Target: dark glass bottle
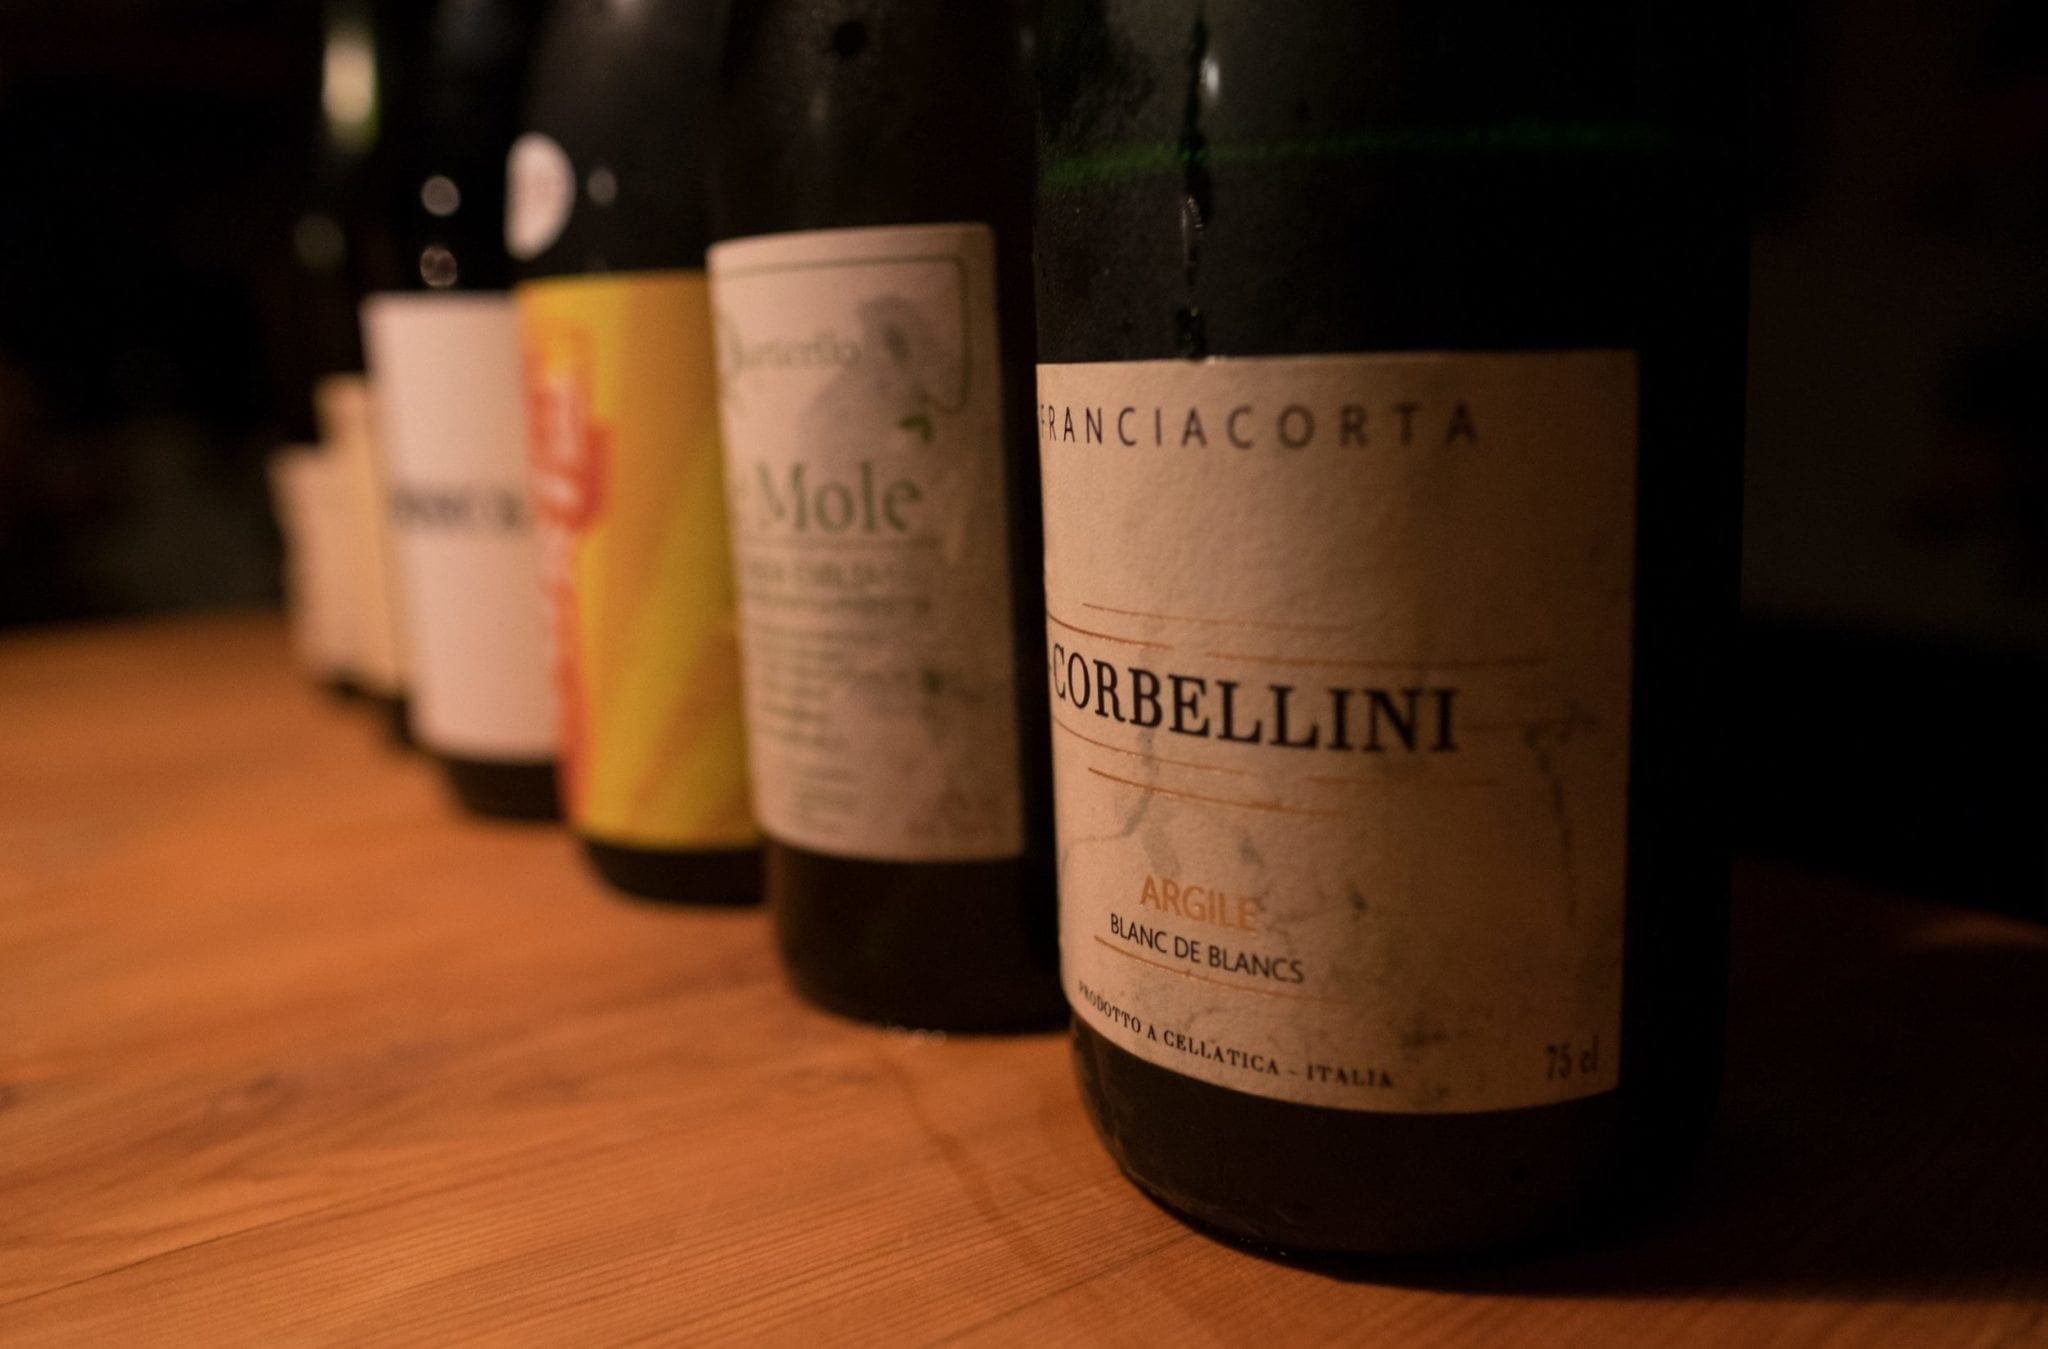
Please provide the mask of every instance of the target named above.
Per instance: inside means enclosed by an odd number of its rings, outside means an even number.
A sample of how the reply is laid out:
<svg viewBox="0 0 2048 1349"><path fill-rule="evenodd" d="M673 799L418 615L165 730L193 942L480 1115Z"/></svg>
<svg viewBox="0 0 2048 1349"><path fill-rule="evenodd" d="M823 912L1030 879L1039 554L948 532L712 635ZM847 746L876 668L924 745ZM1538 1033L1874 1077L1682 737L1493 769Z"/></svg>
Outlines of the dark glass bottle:
<svg viewBox="0 0 2048 1349"><path fill-rule="evenodd" d="M292 265L287 328L275 335L272 344L292 393L282 410L285 447L277 458L279 474L291 475L300 464L304 517L288 549L287 568L298 568L295 584L310 585L318 577L306 604L320 611L316 679L338 698L354 699L363 693L355 632L357 606L347 575L336 458L322 440L317 404L320 384L338 374L360 376L363 362L357 313L360 296L344 221L361 159L322 105L318 67L332 36L333 11L320 11L320 43L309 60L311 138L300 200L290 239ZM310 563L314 551L321 553L319 564Z"/></svg>
<svg viewBox="0 0 2048 1349"><path fill-rule="evenodd" d="M646 897L712 903L752 903L759 894L759 850L749 808L708 294L704 275L706 134L722 7L708 0L561 0L550 9L536 50L520 137L511 148L506 239L515 261L523 363L561 729L560 772L564 811L597 872L617 888Z"/></svg>
<svg viewBox="0 0 2048 1349"><path fill-rule="evenodd" d="M1720 695L1735 614L1746 258L1725 25L1686 6L1527 6L1499 0L1304 0L1281 15L1244 3L1051 0L1042 31L1038 310L1056 716L1110 747L1057 736L1064 960L1083 1097L1125 1172L1167 1205L1222 1232L1285 1249L1434 1254L1529 1241L1644 1201L1681 1175L1704 1135L1716 1089L1725 967L1727 873ZM1110 548L1089 531L1136 493L1149 504ZM1206 540L1194 551L1151 548L1153 517ZM1170 679L1164 711L1129 696Z"/></svg>
<svg viewBox="0 0 2048 1349"><path fill-rule="evenodd" d="M510 818L551 818L557 811L552 751L556 732L539 599L539 553L527 499L527 451L518 382L518 342L504 234L506 157L517 130L524 73L539 9L538 0L441 0L427 14L418 58L390 91L391 155L387 209L400 263L386 290L367 299L363 324L377 402L411 687L409 714L415 739L439 759L457 799L472 812Z"/></svg>
<svg viewBox="0 0 2048 1349"><path fill-rule="evenodd" d="M434 754L463 808L510 819L550 819L555 808L555 721L539 601L539 548L526 498L526 444L518 390L518 333L504 233L506 157L516 131L528 49L539 14L538 0L440 0L428 14L418 59L388 96L394 125L387 206L400 269L361 309L377 402L410 686L410 720L416 741Z"/></svg>
<svg viewBox="0 0 2048 1349"><path fill-rule="evenodd" d="M337 685L371 704L399 744L409 744L401 647L399 643L359 316L362 297L392 274L395 256L386 199L391 167L389 91L414 48L417 31L406 10L370 0L323 0L320 10L319 126L308 208L295 225L293 244L307 287L305 334L311 365L310 420L336 501L342 562L336 598L345 614L344 663Z"/></svg>
<svg viewBox="0 0 2048 1349"><path fill-rule="evenodd" d="M1062 1017L1055 965L1035 455L1031 454L1030 107L1025 26L1011 5L902 0L863 4L759 0L735 5L719 101L712 254L758 809L768 838L767 892L782 953L798 990L821 1006L857 1018L918 1027L990 1031L1050 1026ZM867 507L891 491L914 504L882 519ZM832 514L857 493L867 502L857 520ZM814 494L794 516L789 492ZM841 526L859 539L817 538Z"/></svg>

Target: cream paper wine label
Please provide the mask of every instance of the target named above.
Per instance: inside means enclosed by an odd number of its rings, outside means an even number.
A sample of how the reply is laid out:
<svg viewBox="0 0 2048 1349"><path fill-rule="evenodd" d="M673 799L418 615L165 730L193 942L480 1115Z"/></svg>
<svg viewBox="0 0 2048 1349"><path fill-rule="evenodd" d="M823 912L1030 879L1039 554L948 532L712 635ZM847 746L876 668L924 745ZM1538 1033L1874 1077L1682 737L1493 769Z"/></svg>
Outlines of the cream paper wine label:
<svg viewBox="0 0 2048 1349"><path fill-rule="evenodd" d="M809 231L725 242L710 254L756 813L771 837L817 851L883 861L999 860L1022 852L1022 819L992 234L984 224Z"/></svg>
<svg viewBox="0 0 2048 1349"><path fill-rule="evenodd" d="M1041 366L1039 389L1064 980L1075 1014L1121 1049L1189 1077L1265 1097L1334 1108L1401 1113L1476 1112L1537 1106L1612 1090L1619 1076L1638 381L1632 353L1337 355Z"/></svg>

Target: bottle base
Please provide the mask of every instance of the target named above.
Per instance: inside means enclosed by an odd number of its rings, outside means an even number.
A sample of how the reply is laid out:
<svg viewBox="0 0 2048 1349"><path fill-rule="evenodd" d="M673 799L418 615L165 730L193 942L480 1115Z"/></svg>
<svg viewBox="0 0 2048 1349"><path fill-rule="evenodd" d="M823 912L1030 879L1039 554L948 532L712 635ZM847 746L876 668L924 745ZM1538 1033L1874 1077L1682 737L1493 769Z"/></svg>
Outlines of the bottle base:
<svg viewBox="0 0 2048 1349"><path fill-rule="evenodd" d="M608 886L635 897L669 903L722 907L740 907L757 903L761 894L761 852L757 849L706 851L652 849L597 841L586 837L580 840L588 864Z"/></svg>
<svg viewBox="0 0 2048 1349"><path fill-rule="evenodd" d="M766 890L780 952L792 984L809 1003L849 1019L916 1030L995 1034L1049 1031L1066 1023L1068 1012L1058 981L1054 905L1050 876L1022 859L984 863L885 863L829 856L770 841L766 846Z"/></svg>
<svg viewBox="0 0 2048 1349"><path fill-rule="evenodd" d="M1630 1168L1622 1140L1623 1107L1616 1093L1523 1111L1421 1115L1356 1112L1271 1100L1197 1081L1139 1059L1077 1021L1071 1045L1085 1106L1098 1135L1125 1174L1154 1201L1211 1234L1293 1261L1367 1260L1440 1266L1453 1259L1500 1258L1578 1239L1671 1188L1644 1174L1641 1186L1622 1183ZM1664 1168L1666 1180L1683 1174L1690 1152Z"/></svg>
<svg viewBox="0 0 2048 1349"><path fill-rule="evenodd" d="M496 819L520 821L551 821L559 818L556 766L552 761L490 761L438 755L444 776L460 807L471 814Z"/></svg>

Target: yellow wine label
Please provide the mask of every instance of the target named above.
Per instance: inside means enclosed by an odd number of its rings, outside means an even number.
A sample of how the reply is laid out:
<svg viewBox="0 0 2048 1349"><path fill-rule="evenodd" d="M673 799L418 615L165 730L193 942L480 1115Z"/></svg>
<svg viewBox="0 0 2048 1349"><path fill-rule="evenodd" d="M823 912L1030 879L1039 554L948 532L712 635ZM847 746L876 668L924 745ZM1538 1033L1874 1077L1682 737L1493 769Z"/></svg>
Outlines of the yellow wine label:
<svg viewBox="0 0 2048 1349"><path fill-rule="evenodd" d="M1609 1091L1619 1082L1635 524L1636 362L1627 351L1278 357L1041 366L1039 385L1063 970L1075 1015L1119 1046L1168 1070L1248 1093L1318 1106L1393 1113L1462 1113L1538 1106Z"/></svg>
<svg viewBox="0 0 2048 1349"><path fill-rule="evenodd" d="M708 292L701 270L550 278L523 283L516 292L553 665L561 726L561 780L569 821L586 838L632 847L671 849L741 847L758 839L751 817Z"/></svg>

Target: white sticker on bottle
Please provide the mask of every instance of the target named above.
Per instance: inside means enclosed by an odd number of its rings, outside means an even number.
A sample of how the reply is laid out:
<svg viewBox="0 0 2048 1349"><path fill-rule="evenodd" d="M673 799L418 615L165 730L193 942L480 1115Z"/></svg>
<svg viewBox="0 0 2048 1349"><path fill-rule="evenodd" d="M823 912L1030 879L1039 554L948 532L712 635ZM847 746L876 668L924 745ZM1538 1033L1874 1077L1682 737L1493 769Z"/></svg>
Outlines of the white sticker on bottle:
<svg viewBox="0 0 2048 1349"><path fill-rule="evenodd" d="M268 465L274 505L285 544L284 577L295 652L307 672L322 681L339 681L354 677L350 601L342 573L347 549L335 525L339 517L331 500L339 489L330 458L313 444L282 447Z"/></svg>
<svg viewBox="0 0 2048 1349"><path fill-rule="evenodd" d="M557 733L540 584L540 553L527 491L528 446L522 411L517 316L508 294L461 293L376 295L365 306L365 330L387 460L386 500L393 528L411 672L410 711L415 734L428 748L451 756L491 761L536 761L552 757Z"/></svg>
<svg viewBox="0 0 2048 1349"><path fill-rule="evenodd" d="M374 415L372 391L367 376L351 373L325 375L315 384L314 395L323 451L333 457L348 523L345 585L356 612L353 624L356 680L365 692L394 700L405 695L407 663L400 617L394 547L385 500L386 466Z"/></svg>
<svg viewBox="0 0 2048 1349"><path fill-rule="evenodd" d="M559 239L573 211L577 194L576 171L561 144L542 133L526 133L515 139L507 160L507 210L504 230L507 250L514 259L529 260L542 254Z"/></svg>
<svg viewBox="0 0 2048 1349"><path fill-rule="evenodd" d="M361 531L358 525L355 488L346 466L328 443L313 445L313 512L309 540L314 559L312 583L320 587L327 612L320 625L332 656L337 682L359 688L366 687L363 671L369 610L359 560Z"/></svg>
<svg viewBox="0 0 2048 1349"><path fill-rule="evenodd" d="M1019 855L1023 843L993 233L974 224L815 231L733 241L710 250L756 810L765 831L786 842L829 854L892 861L992 860Z"/></svg>
<svg viewBox="0 0 2048 1349"><path fill-rule="evenodd" d="M1608 352L1317 356L1041 366L1039 386L1064 983L1077 1016L1120 1048L1187 1077L1278 1100L1381 1113L1454 1113L1531 1107L1610 1091L1619 1079L1637 425L1634 355Z"/></svg>

